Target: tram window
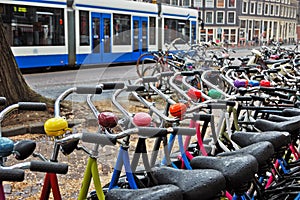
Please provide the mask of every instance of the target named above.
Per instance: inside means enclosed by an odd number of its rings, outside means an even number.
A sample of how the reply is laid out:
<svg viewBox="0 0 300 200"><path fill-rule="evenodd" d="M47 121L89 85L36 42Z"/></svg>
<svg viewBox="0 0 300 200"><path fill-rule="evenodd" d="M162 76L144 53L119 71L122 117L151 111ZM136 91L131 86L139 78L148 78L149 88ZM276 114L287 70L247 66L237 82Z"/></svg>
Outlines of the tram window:
<svg viewBox="0 0 300 200"><path fill-rule="evenodd" d="M0 6L2 9L1 15L3 19L4 27L6 27L6 34L9 39L11 46L40 46L61 45L65 45L64 22L64 14L63 9L59 9L42 7L37 7L21 5L10 5L0 4Z"/></svg>
<svg viewBox="0 0 300 200"><path fill-rule="evenodd" d="M130 45L131 43L131 17L130 15L114 14L113 17L113 44L116 45Z"/></svg>
<svg viewBox="0 0 300 200"><path fill-rule="evenodd" d="M165 19L164 22L164 43L170 43L177 38L181 38L183 40L181 40L176 43L180 43L189 42L190 34L190 30L189 21L181 20L169 19Z"/></svg>
<svg viewBox="0 0 300 200"><path fill-rule="evenodd" d="M154 17L149 17L150 24L149 25L150 28L149 33L150 33L149 36L149 44L151 45L155 45L156 43L156 18Z"/></svg>
<svg viewBox="0 0 300 200"><path fill-rule="evenodd" d="M80 41L80 45L83 46L88 46L90 44L89 37L89 12L85 11L80 11Z"/></svg>

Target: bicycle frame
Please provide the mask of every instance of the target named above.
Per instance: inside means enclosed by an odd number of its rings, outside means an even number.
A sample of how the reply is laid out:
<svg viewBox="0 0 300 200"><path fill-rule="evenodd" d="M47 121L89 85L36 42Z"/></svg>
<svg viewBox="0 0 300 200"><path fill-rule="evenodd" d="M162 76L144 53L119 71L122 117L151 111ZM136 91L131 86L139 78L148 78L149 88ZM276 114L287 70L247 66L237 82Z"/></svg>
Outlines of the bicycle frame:
<svg viewBox="0 0 300 200"><path fill-rule="evenodd" d="M138 189L138 187L135 181L132 170L130 164L128 152L128 148L130 147L125 147L121 146L119 152L117 160L113 173L111 181L109 186L109 190L115 188L117 185L121 173L122 165L124 165L125 170L128 181L131 189Z"/></svg>
<svg viewBox="0 0 300 200"><path fill-rule="evenodd" d="M84 174L84 175L81 188L79 194L78 199L81 200L86 199L86 198L88 194L89 187L91 183L91 179L93 179L93 181L98 199L100 200L104 200L105 199L105 195L104 194L99 176L98 168L97 159L92 157L89 157L88 160Z"/></svg>
<svg viewBox="0 0 300 200"><path fill-rule="evenodd" d="M60 200L62 199L61 196L58 183L57 175L54 173L46 173L44 180L44 182L40 198L40 200L50 199L49 198L51 190L52 189L53 196L55 200Z"/></svg>

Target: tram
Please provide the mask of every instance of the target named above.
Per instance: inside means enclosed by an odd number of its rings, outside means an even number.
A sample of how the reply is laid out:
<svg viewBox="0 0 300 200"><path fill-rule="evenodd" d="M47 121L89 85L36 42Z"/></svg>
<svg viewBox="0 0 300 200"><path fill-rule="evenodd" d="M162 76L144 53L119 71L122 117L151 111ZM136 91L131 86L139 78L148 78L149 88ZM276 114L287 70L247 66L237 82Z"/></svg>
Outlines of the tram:
<svg viewBox="0 0 300 200"><path fill-rule="evenodd" d="M20 68L71 66L105 64L129 62L134 62L143 53L149 51L154 51L164 48L164 44L169 42L176 38L181 37L186 41L190 43L195 43L198 39L198 12L193 9L183 8L164 5L159 6L156 4L122 0L103 0L99 1L91 0L0 0L0 12L3 22L6 35L19 67Z"/></svg>

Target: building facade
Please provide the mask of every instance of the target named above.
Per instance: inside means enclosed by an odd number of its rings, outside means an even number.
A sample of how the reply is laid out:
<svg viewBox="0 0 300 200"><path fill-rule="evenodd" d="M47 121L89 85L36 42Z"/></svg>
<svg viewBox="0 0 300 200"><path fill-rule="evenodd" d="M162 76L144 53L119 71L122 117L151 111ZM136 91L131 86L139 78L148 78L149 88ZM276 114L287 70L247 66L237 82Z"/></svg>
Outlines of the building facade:
<svg viewBox="0 0 300 200"><path fill-rule="evenodd" d="M194 8L196 6L199 11L199 16L201 16L204 21L204 30L201 31L201 39L205 41L211 40L223 42L227 42L231 44L255 44L268 43L270 40L281 41L285 43L291 43L298 39L296 30L298 9L297 0L264 0L260 1L254 0L203 0L194 0ZM202 8L197 6L202 5Z"/></svg>
<svg viewBox="0 0 300 200"><path fill-rule="evenodd" d="M300 27L297 27L297 20L299 20L299 0L159 0L164 4L168 4L178 6L191 7L198 10L199 14L199 23L204 22L204 27L199 26L200 41L208 41L212 40L218 42L241 45L246 44L258 44L270 42L270 40L281 41L285 43L291 43L296 41L300 38L297 35L297 30L299 35ZM158 0L146 0L155 4Z"/></svg>

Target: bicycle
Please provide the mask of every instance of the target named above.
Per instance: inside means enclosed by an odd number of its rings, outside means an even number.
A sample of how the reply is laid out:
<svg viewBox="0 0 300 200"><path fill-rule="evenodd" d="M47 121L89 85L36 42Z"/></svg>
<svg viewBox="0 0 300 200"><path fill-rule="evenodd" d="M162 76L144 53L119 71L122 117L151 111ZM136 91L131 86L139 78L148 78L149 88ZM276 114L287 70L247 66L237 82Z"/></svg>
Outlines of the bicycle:
<svg viewBox="0 0 300 200"><path fill-rule="evenodd" d="M68 165L64 164L56 163L51 163L40 161L32 161L23 163L19 163L11 166L4 166L5 161L7 156L14 154L17 160L23 160L27 158L31 155L35 155L34 151L37 144L31 140L22 140L15 143L11 140L7 138L2 137L1 126L2 122L9 113L16 109L21 110L27 110L44 111L46 108L46 104L42 103L30 102L20 102L15 104L10 105L0 112L0 125L1 155L1 170L8 173L6 179L4 175L2 180L20 181L24 181L24 171L20 169L29 169L33 171L52 173L59 173L63 174L67 173L68 169ZM1 181L1 188L0 193L1 199L5 199L2 185Z"/></svg>

